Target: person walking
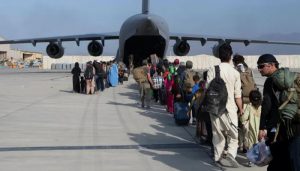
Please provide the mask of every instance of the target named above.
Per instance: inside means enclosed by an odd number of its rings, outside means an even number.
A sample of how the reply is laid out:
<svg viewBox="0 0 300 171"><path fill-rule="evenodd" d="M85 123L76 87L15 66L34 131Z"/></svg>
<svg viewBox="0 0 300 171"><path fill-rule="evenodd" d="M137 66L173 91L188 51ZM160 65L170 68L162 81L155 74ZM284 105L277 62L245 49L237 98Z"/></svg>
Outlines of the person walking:
<svg viewBox="0 0 300 171"><path fill-rule="evenodd" d="M253 72L248 66L245 61L245 59L242 55L238 54L235 54L232 60L236 70L240 73L241 82L242 90L242 99L244 111L248 104L250 104L249 97L251 91L257 89L255 81L254 82ZM247 135L246 137L244 134L246 131L247 133L247 128L243 126L243 125L240 121L241 119L239 118L239 134L238 132L239 138L239 152L244 152L244 154L247 150L245 143L246 144Z"/></svg>
<svg viewBox="0 0 300 171"><path fill-rule="evenodd" d="M151 87L153 87L153 83L150 74L150 67L147 59L144 59L142 62L143 66L138 67L133 70L133 77L136 81L138 83L140 96L141 103L141 107L143 108L146 106L149 110L150 107L152 91Z"/></svg>
<svg viewBox="0 0 300 171"><path fill-rule="evenodd" d="M98 91L100 91L100 76L99 78L100 72L100 63L98 61L94 60L92 66L93 64L94 70L95 68L95 73L94 78L97 92Z"/></svg>
<svg viewBox="0 0 300 171"><path fill-rule="evenodd" d="M264 54L259 57L257 63L257 67L261 75L267 77L264 84L263 95L263 99L261 113L260 123L259 140L265 139L266 145L270 147L271 153L273 158L269 164L267 168L268 171L275 171L280 170L291 171L300 169L299 162L300 164L299 157L300 144L299 133L299 123L295 124L296 128L293 136L291 138L289 130L291 130L291 122L283 115L289 114L291 110L288 108L294 105L297 109L297 104L290 104L290 102L286 103L281 99L286 95L286 91L284 86L290 84L289 81L290 80L292 85L294 85L294 79L287 78L294 73L292 73L285 69L280 69L279 64L276 58L271 54ZM285 85L283 86L278 85L281 81ZM284 113L283 114L282 109L286 109ZM278 78L285 78L279 81Z"/></svg>
<svg viewBox="0 0 300 171"><path fill-rule="evenodd" d="M235 158L237 154L238 142L238 121L237 110L241 116L243 112L242 102L241 95L241 84L240 75L238 71L233 68L230 64L232 53L232 47L228 43L224 43L218 47L218 57L221 61L221 64L219 64L220 74L219 72L220 77L225 81L226 88L228 95L227 99L226 108L227 112L218 116L210 113L212 128L213 137L214 157L215 165L219 167L227 166L223 160L227 160L230 164L230 167L240 167ZM209 89L210 84L216 75L215 67L208 69L207 76L207 83ZM224 159L222 156L225 147L226 137L228 140L228 153Z"/></svg>
<svg viewBox="0 0 300 171"><path fill-rule="evenodd" d="M115 87L117 86L119 81L118 70L118 64L115 62L117 61L113 61L109 69L108 76L109 81L110 85L110 86Z"/></svg>
<svg viewBox="0 0 300 171"><path fill-rule="evenodd" d="M87 61L85 72L84 70L84 75L86 83L86 94L94 94L95 88L95 78L94 80L95 72L95 68L93 66L91 61L89 61L88 63Z"/></svg>
<svg viewBox="0 0 300 171"><path fill-rule="evenodd" d="M80 93L80 78L81 70L79 66L79 63L77 62L76 61L74 67L71 72L73 75L72 79L73 81L73 91L79 93Z"/></svg>
<svg viewBox="0 0 300 171"><path fill-rule="evenodd" d="M168 70L169 72L166 79L165 78L165 83L163 84L165 84L167 100L167 106L166 110L171 114L175 113L174 112L174 94L172 92L172 88L174 87L175 81L174 79L175 69L173 65L169 65L169 69Z"/></svg>
<svg viewBox="0 0 300 171"><path fill-rule="evenodd" d="M254 144L258 142L258 137L260 121L261 108L262 96L259 90L252 90L249 95L250 103L244 105L244 114L239 118L242 125L243 130L244 142L243 140L244 149L242 150L248 151L253 145ZM248 166L251 167L252 163L248 160Z"/></svg>

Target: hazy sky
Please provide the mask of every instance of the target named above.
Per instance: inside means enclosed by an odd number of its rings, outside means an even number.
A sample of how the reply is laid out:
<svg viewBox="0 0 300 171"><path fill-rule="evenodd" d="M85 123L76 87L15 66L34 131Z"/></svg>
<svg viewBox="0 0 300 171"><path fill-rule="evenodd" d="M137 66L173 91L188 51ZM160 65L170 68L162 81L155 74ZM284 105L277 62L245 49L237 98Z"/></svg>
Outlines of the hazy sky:
<svg viewBox="0 0 300 171"><path fill-rule="evenodd" d="M242 0L209 0L205 1L199 0L150 0L150 12L161 16L169 23L170 32L232 37L257 39L264 35L273 34L288 35L296 33L300 33L299 10L300 4L300 0L252 0L248 1ZM4 2L0 2L0 16L1 20L0 31L0 35L8 39L30 38L66 35L111 32L118 32L123 22L129 17L141 12L142 0L8 0ZM106 41L105 53L110 53L116 51L116 41L110 42ZM75 52L83 51L86 47L76 47L75 42L67 46L66 51ZM37 52L41 47L45 48L45 45L38 45Z"/></svg>

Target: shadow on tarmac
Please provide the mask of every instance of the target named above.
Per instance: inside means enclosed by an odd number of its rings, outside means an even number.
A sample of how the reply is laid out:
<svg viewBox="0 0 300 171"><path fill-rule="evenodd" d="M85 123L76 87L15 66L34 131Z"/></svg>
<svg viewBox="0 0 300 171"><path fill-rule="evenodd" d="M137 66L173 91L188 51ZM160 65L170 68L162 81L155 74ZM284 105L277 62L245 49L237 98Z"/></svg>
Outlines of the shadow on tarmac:
<svg viewBox="0 0 300 171"><path fill-rule="evenodd" d="M75 93L71 90L59 90L59 92L69 93L73 93L71 94ZM76 93L79 94L81 93Z"/></svg>
<svg viewBox="0 0 300 171"><path fill-rule="evenodd" d="M163 106L159 104L154 104L152 100L152 104L150 109L144 108L142 111L138 112L141 115L155 120L156 124L151 125L149 126L156 130L157 134L141 133L137 134L131 133L128 134L130 138L138 144L141 148L138 149L140 153L150 156L154 160L161 162L177 170L220 170L220 169L212 165L212 160L209 155L210 151L210 147L203 146L197 143L193 133L190 133L196 130L191 126L183 126L179 129L174 120L173 115L167 113ZM126 97L133 100L138 101L139 97L138 88L137 84L128 84L126 88L134 90L134 92L118 93L118 95ZM110 101L108 104L120 106L124 106L137 108L137 103L129 103ZM145 148L145 139L148 141ZM163 140L165 141L159 142L156 140ZM162 148L151 148L158 146ZM154 150L148 150L150 149L156 149Z"/></svg>
<svg viewBox="0 0 300 171"><path fill-rule="evenodd" d="M212 165L213 161L210 155L210 147L208 146L200 145L193 132L196 129L192 126L181 126L181 128L185 130L194 140L188 139L183 138L185 137L179 137L175 130L179 128L170 129L170 127L178 127L175 123L174 119L172 114L167 113L163 105L157 104L152 101L152 104L150 109L145 108L143 112L139 112L140 115L154 119L159 124L149 125L154 129L161 133L155 135L147 133L137 134L129 134L130 138L142 146L145 139L149 140L150 146L159 144L159 142L154 142L154 140L165 140L167 139L175 143L164 144L165 148L156 148L155 147L156 151L150 151L146 148L147 149L138 149L143 154L151 156L153 159L164 163L170 166L179 170L199 170L199 168L203 168L206 170L218 170L220 169ZM137 84L128 84L126 88L131 89L136 91L134 92L118 93L122 96L126 96L129 100L130 99L138 101L139 97L138 88ZM247 167L247 163L248 161L245 154L238 154L236 159L242 167ZM137 103L120 103L111 101L107 104L126 106L137 108ZM190 160L189 164L190 163L199 163L195 165L187 166L181 162L182 158L185 160ZM193 153L189 152L189 150L183 150L185 149L192 149ZM166 115L169 119L166 123Z"/></svg>
<svg viewBox="0 0 300 171"><path fill-rule="evenodd" d="M158 144L161 142L156 142L153 140L168 140L168 142L174 142L169 144L170 148L166 147L161 149L156 149L156 151L150 151L146 149L140 149L141 153L152 157L152 159L162 162L178 170L216 170L220 170L212 165L212 161L208 154L211 150L209 148L199 145L195 140L193 135L187 130L192 128L189 126L180 126L184 130L188 136L182 137L177 133L182 131L174 127L179 127L174 123L173 115L169 114L164 110L163 106L154 104L156 105L152 105L150 109L138 113L146 117L149 117L155 120L159 124L150 125L153 129L157 130L158 134L153 135L148 133L136 134L129 134L130 138L139 144L141 144L143 140L147 139L151 143ZM166 115L169 115L169 119L166 123ZM190 165L184 164L184 161L191 163Z"/></svg>

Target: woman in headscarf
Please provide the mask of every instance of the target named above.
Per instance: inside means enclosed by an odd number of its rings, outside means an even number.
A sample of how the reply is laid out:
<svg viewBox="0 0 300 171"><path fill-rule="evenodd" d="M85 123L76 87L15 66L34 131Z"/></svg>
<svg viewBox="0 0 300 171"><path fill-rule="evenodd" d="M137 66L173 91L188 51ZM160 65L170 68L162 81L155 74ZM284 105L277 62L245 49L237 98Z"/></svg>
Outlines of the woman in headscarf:
<svg viewBox="0 0 300 171"><path fill-rule="evenodd" d="M73 91L79 93L80 93L80 78L81 70L79 66L79 64L80 63L76 62L74 67L71 72L73 75Z"/></svg>
<svg viewBox="0 0 300 171"><path fill-rule="evenodd" d="M170 65L168 70L169 72L165 80L165 85L167 97L167 112L171 113L172 115L174 112L174 96L172 92L172 88L174 84L174 79L175 69L173 65Z"/></svg>
<svg viewBox="0 0 300 171"><path fill-rule="evenodd" d="M115 60L114 62L113 60L113 62L110 68L108 73L108 77L110 85L110 86L115 87L117 86L119 81L118 70L118 65Z"/></svg>

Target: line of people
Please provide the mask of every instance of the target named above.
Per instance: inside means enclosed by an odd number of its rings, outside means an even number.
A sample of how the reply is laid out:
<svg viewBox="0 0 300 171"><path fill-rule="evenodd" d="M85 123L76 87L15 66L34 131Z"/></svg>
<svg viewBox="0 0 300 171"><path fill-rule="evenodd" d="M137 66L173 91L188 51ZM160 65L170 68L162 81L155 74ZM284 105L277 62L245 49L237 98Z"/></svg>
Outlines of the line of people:
<svg viewBox="0 0 300 171"><path fill-rule="evenodd" d="M178 58L171 62L166 59L156 62L154 62L149 58L144 60L143 61L143 66L133 69L133 76L139 86L141 105L142 108L150 108L151 104L151 98L156 103L166 106L166 111L174 116L176 123L180 125L187 125L192 118L192 124L202 128L196 133L206 141L209 145L212 138L210 122L210 118L199 113L200 104L203 97L202 95L206 87L206 72L197 71L193 70L193 65L192 61L180 62Z"/></svg>
<svg viewBox="0 0 300 171"><path fill-rule="evenodd" d="M300 74L296 74L286 69L279 68L279 63L273 55L269 54L265 54L260 56L257 62L257 67L262 76L268 77L264 83L263 96L255 84L252 70L247 65L243 56L237 54L233 55L232 47L228 43L223 43L218 48L218 57L220 60L220 65L209 68L207 71L195 72L192 68L193 63L191 61L181 62L176 58L173 63L165 60L154 63L150 58L143 61L143 66L133 69L133 76L139 85L141 98L141 107L145 107L150 108L151 104L152 90L154 100L166 106L166 111L171 114L174 114L175 120L178 112L184 113L188 121L192 118L192 124L197 124L196 134L206 143L211 144L214 163L217 167L239 167L239 163L235 159L238 152L245 153L254 146L253 145L259 142L264 142L270 149L273 159L268 162L268 171L279 170L289 170L293 171L300 170L300 118L300 94ZM223 85L226 90L220 93L218 89L212 90L213 85L221 79L224 82ZM220 111L220 107L224 106L221 113L208 112L209 102L214 103L216 111ZM225 102L220 102L224 96L226 97ZM187 106L180 106L179 103L185 103ZM250 160L247 165L251 166Z"/></svg>
<svg viewBox="0 0 300 171"><path fill-rule="evenodd" d="M141 107L151 108L151 99L153 98L155 102L166 106L166 111L174 116L176 123L186 125L192 118L192 123L197 125L196 134L203 142L211 145L214 164L219 167L239 167L239 163L235 159L238 152L247 152L255 144L259 142L264 142L270 149L272 156L272 160L268 162L268 171L281 170L296 171L300 169L300 74L295 73L286 68L279 68L279 63L273 55L269 54L265 54L260 56L257 62L257 68L261 75L267 77L264 85L263 96L256 86L251 69L247 65L243 56L237 54L233 55L231 44L223 43L218 48L218 57L220 60L220 64L210 68L206 71L195 72L192 61L181 62L176 58L172 63L165 59L161 61L154 55L143 61L143 66L133 69L133 77L138 82L141 101ZM88 62L84 73L85 81L86 93L88 94L93 92L93 83L99 89L103 91L105 87L101 82L98 82L101 70L104 70L104 65L97 69L97 63ZM117 64L112 63L110 69L105 69L106 81L111 87L123 81L117 78L110 79L113 71L115 75L120 76L120 70ZM82 74L78 64L72 69L74 91L80 92L79 76ZM222 82L220 89L212 85ZM92 80L88 74L89 69L93 76ZM121 69L122 73L126 73L126 69ZM210 110L210 103L215 104ZM251 166L251 162L248 162L248 166ZM224 97L226 102L222 101Z"/></svg>
<svg viewBox="0 0 300 171"><path fill-rule="evenodd" d="M118 65L115 61L103 62L99 62L95 61L90 61L86 63L86 67L84 71L82 72L78 62L75 63L74 67L71 72L73 75L73 92L79 93L92 94L93 94L98 91L104 91L105 88L114 87L118 85L119 84L123 84L124 79L126 82L128 79L128 71L125 65L121 63L119 64Z"/></svg>

